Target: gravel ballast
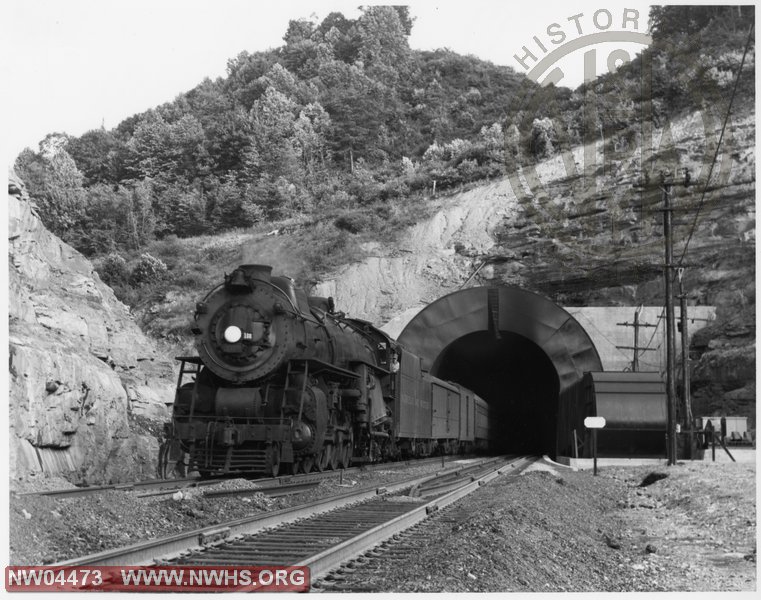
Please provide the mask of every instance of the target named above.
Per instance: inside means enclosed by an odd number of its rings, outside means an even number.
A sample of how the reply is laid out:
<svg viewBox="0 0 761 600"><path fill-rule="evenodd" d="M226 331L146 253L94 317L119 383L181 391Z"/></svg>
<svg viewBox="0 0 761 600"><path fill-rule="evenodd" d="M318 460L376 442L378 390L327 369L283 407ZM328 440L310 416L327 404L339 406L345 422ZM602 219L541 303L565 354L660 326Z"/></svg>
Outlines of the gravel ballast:
<svg viewBox="0 0 761 600"><path fill-rule="evenodd" d="M390 592L496 592L751 591L756 589L756 537L755 464L681 463L671 467L612 467L603 469L599 476L557 468L531 471L517 477L496 479L456 505L457 519L430 519L436 532L430 544L415 550L415 561L395 561L393 568L380 564L372 588ZM178 500L171 497L140 499L130 492L111 492L78 498L63 499L10 495L10 564L45 564L101 550L296 504L344 490L335 478L304 494L273 499L258 495L206 499L195 489ZM351 476L356 485L378 484L437 469L429 465L401 474L390 469ZM639 487L653 473L667 477L650 477L651 484ZM250 484L227 482L225 486Z"/></svg>
<svg viewBox="0 0 761 600"><path fill-rule="evenodd" d="M730 464L682 463L662 470L667 476L646 487L638 487L653 467L610 468L595 477L590 473L551 468L530 471L512 480L502 477L483 487L447 511L430 519L432 542L416 550L411 561L378 561L378 570L368 578L364 570L362 582L367 588L392 592L580 592L665 591L750 591L756 588L755 464Z"/></svg>

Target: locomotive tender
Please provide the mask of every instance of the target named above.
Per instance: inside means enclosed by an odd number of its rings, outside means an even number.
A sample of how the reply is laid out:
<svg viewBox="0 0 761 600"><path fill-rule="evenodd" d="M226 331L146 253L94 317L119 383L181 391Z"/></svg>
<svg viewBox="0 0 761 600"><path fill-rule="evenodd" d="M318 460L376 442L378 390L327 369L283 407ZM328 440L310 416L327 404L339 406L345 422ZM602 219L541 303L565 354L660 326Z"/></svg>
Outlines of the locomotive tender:
<svg viewBox="0 0 761 600"><path fill-rule="evenodd" d="M193 330L198 357L177 357L181 363L171 422L168 426L169 440L187 454L189 468L205 474L304 472L349 466L351 462L357 463L485 449L491 439L489 405L473 392L457 384L440 380L421 370L421 360L371 324L336 311L332 298L309 297L288 277L272 275L270 265L240 265L197 305Z"/></svg>

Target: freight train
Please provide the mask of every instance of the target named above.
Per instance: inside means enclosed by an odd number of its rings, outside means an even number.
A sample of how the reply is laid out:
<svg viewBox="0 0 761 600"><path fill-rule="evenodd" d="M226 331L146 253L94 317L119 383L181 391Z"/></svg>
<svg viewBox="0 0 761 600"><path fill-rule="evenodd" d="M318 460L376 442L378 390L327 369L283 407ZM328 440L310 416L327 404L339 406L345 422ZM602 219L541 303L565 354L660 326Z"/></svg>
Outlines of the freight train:
<svg viewBox="0 0 761 600"><path fill-rule="evenodd" d="M269 265L240 265L196 305L193 328L197 356L178 357L180 370L166 446L181 450L189 470L196 470L205 475L237 473L271 475L341 468L353 464L487 449L493 436L489 405L473 392L457 384L436 378L421 369L421 360L371 324L337 311L332 298L310 297L287 276L274 276Z"/></svg>

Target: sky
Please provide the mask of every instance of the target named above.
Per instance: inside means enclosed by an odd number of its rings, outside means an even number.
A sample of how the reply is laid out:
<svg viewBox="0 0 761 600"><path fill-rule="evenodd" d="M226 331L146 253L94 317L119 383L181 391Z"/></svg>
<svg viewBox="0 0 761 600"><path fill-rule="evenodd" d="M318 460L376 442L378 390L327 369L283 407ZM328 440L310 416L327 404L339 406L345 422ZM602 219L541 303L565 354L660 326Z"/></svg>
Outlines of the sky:
<svg viewBox="0 0 761 600"><path fill-rule="evenodd" d="M3 155L9 165L24 146L37 150L39 141L49 132L64 132L76 136L102 125L109 130L130 116L169 101L207 78L225 77L227 61L243 51L253 52L279 46L290 19L321 19L336 9L349 17L359 16L358 2L281 0L280 4L246 0L6 0L0 3L4 33L3 64L5 87L3 98ZM592 18L601 8L608 11L612 22L607 31L622 30L625 9L638 11L639 22L629 21L625 29L644 33L647 27L648 4L637 2L552 1L523 3L478 0L440 1L409 1L415 21L409 45L414 49L448 48L459 53L469 54L525 73L553 49L546 27L556 22L568 41L605 28L607 15L600 12L596 23ZM565 58L564 77L558 84L575 87L582 82L584 71L579 51ZM614 46L598 45L597 73L604 71L607 57ZM639 42L626 46L635 51L645 47Z"/></svg>

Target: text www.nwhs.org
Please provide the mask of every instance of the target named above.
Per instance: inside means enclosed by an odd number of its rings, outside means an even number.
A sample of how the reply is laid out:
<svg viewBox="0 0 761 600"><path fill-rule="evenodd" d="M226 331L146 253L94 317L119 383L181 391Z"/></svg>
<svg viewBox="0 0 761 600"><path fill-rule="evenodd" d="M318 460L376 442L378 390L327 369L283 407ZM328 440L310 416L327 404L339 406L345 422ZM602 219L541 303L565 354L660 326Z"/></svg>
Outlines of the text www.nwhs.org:
<svg viewBox="0 0 761 600"><path fill-rule="evenodd" d="M300 592L310 590L310 575L308 567L266 567L244 566L216 567L167 566L157 567L123 567L115 566L93 567L6 567L6 590L47 592L64 591L150 591L159 592L225 591Z"/></svg>

